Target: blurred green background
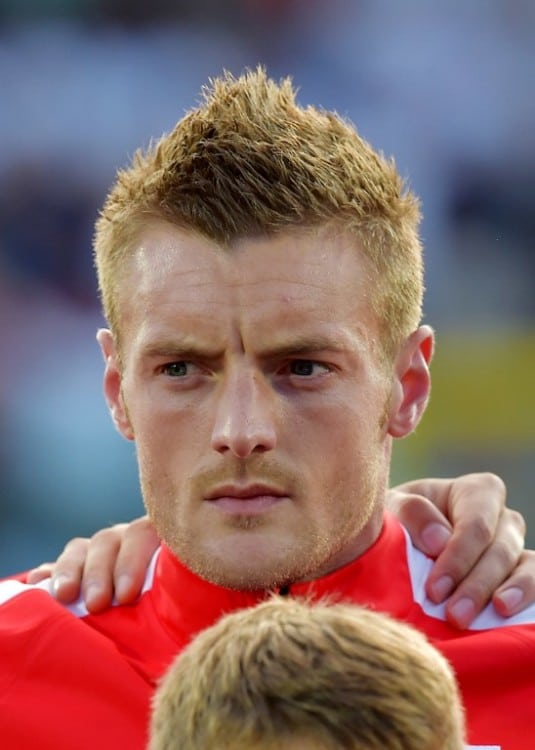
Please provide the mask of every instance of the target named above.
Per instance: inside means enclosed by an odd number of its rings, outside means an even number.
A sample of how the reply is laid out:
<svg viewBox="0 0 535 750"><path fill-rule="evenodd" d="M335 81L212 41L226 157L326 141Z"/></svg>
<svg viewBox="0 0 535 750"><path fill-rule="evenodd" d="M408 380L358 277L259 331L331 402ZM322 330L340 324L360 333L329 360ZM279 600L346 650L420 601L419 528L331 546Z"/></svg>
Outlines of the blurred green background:
<svg viewBox="0 0 535 750"><path fill-rule="evenodd" d="M400 481L423 474L450 475L462 472L493 470L506 480L511 504L522 509L528 520L531 544L534 539L535 514L530 496L535 467L535 400L533 396L533 374L535 370L535 334L530 331L522 332L511 330L479 332L450 331L438 337L436 354L432 365L433 387L429 407L415 434L396 444L392 477L393 481Z"/></svg>

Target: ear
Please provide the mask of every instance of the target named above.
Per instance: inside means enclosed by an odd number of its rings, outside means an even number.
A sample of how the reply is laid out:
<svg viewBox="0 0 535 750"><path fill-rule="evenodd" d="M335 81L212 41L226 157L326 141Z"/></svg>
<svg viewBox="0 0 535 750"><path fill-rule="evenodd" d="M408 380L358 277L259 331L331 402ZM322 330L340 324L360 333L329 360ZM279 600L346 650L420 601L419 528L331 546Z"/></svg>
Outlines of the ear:
<svg viewBox="0 0 535 750"><path fill-rule="evenodd" d="M122 389L122 371L113 335L109 329L100 329L97 333L97 339L103 355L105 366L103 384L106 401L113 421L118 431L128 440L134 440L134 433L123 398Z"/></svg>
<svg viewBox="0 0 535 750"><path fill-rule="evenodd" d="M387 429L388 433L394 437L403 437L411 433L417 426L426 408L430 393L430 379L429 364L432 358L434 346L434 333L430 326L421 326L406 340L396 359L394 367L394 382Z"/></svg>

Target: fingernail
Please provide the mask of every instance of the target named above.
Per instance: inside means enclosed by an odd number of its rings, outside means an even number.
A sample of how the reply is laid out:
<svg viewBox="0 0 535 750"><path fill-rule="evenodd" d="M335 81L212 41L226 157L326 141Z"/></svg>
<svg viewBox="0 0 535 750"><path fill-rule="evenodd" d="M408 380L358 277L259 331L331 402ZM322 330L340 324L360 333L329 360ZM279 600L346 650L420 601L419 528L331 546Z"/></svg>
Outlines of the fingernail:
<svg viewBox="0 0 535 750"><path fill-rule="evenodd" d="M125 597L126 597L130 590L132 582L130 576L123 574L118 577L116 582L115 589L115 595L117 600L121 601Z"/></svg>
<svg viewBox="0 0 535 750"><path fill-rule="evenodd" d="M436 555L440 554L451 537L451 531L446 527L441 524L435 523L431 523L426 526L421 533L421 537L430 555Z"/></svg>
<svg viewBox="0 0 535 750"><path fill-rule="evenodd" d="M450 616L456 623L461 628L468 626L474 618L476 613L474 602L470 599L466 597L463 597L453 604L449 609Z"/></svg>
<svg viewBox="0 0 535 750"><path fill-rule="evenodd" d="M446 598L453 588L454 584L453 579L449 576L445 575L435 581L430 587L433 597L436 602L442 602Z"/></svg>
<svg viewBox="0 0 535 750"><path fill-rule="evenodd" d="M520 588L516 587L511 587L499 593L498 597L505 606L508 612L514 612L521 603L523 599L523 592Z"/></svg>

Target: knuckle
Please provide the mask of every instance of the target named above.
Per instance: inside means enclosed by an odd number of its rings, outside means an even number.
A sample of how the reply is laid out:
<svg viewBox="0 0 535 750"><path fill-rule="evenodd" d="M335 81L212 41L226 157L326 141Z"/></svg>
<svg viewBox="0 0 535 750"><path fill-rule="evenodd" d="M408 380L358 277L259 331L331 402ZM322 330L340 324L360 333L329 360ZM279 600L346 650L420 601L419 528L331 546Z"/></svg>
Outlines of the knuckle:
<svg viewBox="0 0 535 750"><path fill-rule="evenodd" d="M492 472L483 472L480 476L485 483L489 485L489 490L493 491L495 494L503 499L504 504L507 492L505 483L501 477L496 474Z"/></svg>
<svg viewBox="0 0 535 750"><path fill-rule="evenodd" d="M117 534L115 527L108 527L98 531L92 536L91 540L91 544L104 544L113 543L116 538Z"/></svg>
<svg viewBox="0 0 535 750"><path fill-rule="evenodd" d="M125 524L125 530L135 532L144 532L151 527L150 521L146 517L142 517L134 520L128 524Z"/></svg>
<svg viewBox="0 0 535 750"><path fill-rule="evenodd" d="M59 557L64 557L77 554L84 551L87 547L89 543L89 539L84 537L75 537L68 542L65 546L62 555Z"/></svg>
<svg viewBox="0 0 535 750"><path fill-rule="evenodd" d="M129 524L124 522L114 523L109 529L110 531L116 534L121 534L128 528Z"/></svg>
<svg viewBox="0 0 535 750"><path fill-rule="evenodd" d="M481 547L486 548L490 545L494 538L494 527L489 522L489 521L481 516L479 516L472 521L472 527L471 532L476 543L480 545Z"/></svg>
<svg viewBox="0 0 535 750"><path fill-rule="evenodd" d="M512 570L518 559L518 551L509 544L508 543L496 541L493 547L492 554L499 568L503 570L504 576Z"/></svg>
<svg viewBox="0 0 535 750"><path fill-rule="evenodd" d="M479 493L482 492L500 500L503 507L505 507L507 493L507 489L504 480L498 475L489 471L468 474L465 478L465 482Z"/></svg>
<svg viewBox="0 0 535 750"><path fill-rule="evenodd" d="M49 562L43 562L45 563L41 563L36 567L32 570L32 572L47 573L51 572L54 569L55 563Z"/></svg>

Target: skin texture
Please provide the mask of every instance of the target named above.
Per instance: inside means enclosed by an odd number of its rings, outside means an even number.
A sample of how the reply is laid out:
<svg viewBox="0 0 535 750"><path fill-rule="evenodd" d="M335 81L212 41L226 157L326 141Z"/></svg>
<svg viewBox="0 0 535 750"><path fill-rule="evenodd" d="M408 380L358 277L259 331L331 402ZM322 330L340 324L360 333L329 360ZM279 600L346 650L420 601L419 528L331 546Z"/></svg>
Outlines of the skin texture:
<svg viewBox="0 0 535 750"><path fill-rule="evenodd" d="M121 352L117 350L111 331L101 330L98 337L106 361L105 392L115 423L123 436L136 442L144 501L158 534L191 569L222 585L239 588L264 588L326 574L363 553L378 537L385 497L392 439L408 434L416 426L426 405L429 389L428 361L432 352L432 331L423 325L402 344L393 364L385 365L381 356L379 326L369 306L370 273L355 240L330 228L292 230L270 238L242 239L227 250L202 237L162 222L148 226L139 238L121 286Z"/></svg>

